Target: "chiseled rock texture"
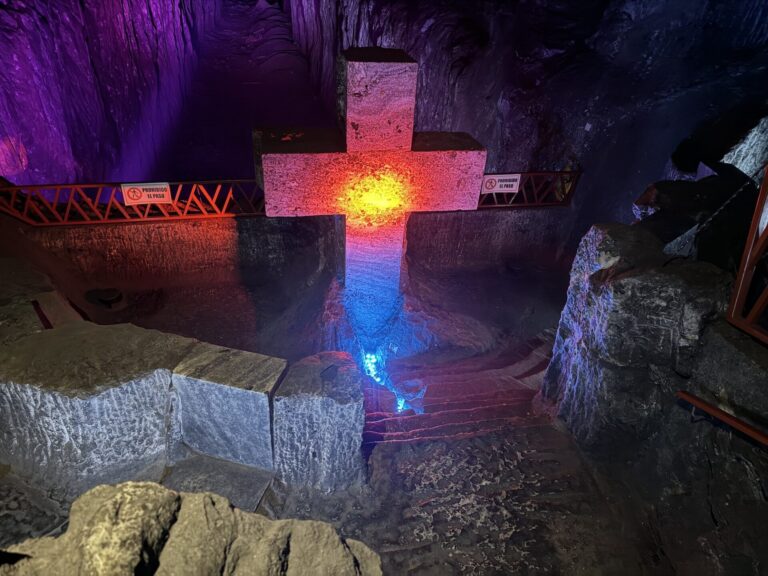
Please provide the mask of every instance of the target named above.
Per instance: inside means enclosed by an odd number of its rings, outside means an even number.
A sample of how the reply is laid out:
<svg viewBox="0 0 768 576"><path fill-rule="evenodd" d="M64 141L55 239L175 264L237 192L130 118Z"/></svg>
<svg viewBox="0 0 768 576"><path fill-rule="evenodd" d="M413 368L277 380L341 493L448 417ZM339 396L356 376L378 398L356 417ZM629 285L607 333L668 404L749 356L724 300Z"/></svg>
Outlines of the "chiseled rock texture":
<svg viewBox="0 0 768 576"><path fill-rule="evenodd" d="M145 178L177 119L196 62L199 37L213 28L220 3L216 0L184 0L177 2L134 0L110 4L97 0L64 0L53 4L22 0L0 6L0 45L13 48L0 52L0 143L0 175L16 183L71 182Z"/></svg>
<svg viewBox="0 0 768 576"><path fill-rule="evenodd" d="M0 242L16 247L50 277L91 320L102 324L129 323L195 338L231 348L252 351L294 360L323 350L318 317L329 283L344 272L344 223L341 217L281 218L248 217L154 223L150 226L114 224L84 227L30 227L0 214ZM110 309L88 300L86 293L93 288L115 288L123 294L121 301ZM237 310L237 314L220 314L222 308ZM300 343L294 336L302 333Z"/></svg>
<svg viewBox="0 0 768 576"><path fill-rule="evenodd" d="M418 64L402 51L387 51L368 49L351 49L344 53L339 65L344 83L337 88L344 91L340 105L344 113L347 151L351 152L375 150L411 150L416 94Z"/></svg>
<svg viewBox="0 0 768 576"><path fill-rule="evenodd" d="M38 485L61 490L67 495L76 494L98 483L135 477L142 470L161 460L165 452L166 415L172 368L185 339L164 338L162 334L129 326L101 327L88 323L80 323L42 332L19 340L1 350L0 373L0 460L8 464L20 475Z"/></svg>
<svg viewBox="0 0 768 576"><path fill-rule="evenodd" d="M275 467L279 477L288 484L311 487L326 491L342 489L361 482L365 477L361 449L364 420L362 376L351 356L343 352L324 352L304 359L292 365L274 396L274 419L273 424Z"/></svg>
<svg viewBox="0 0 768 576"><path fill-rule="evenodd" d="M8 549L0 555L0 576L15 576L61 574L107 574L111 576L146 574L196 576L269 574L335 576L381 575L381 564L378 555L359 541L342 539L332 526L323 522L290 520L273 521L232 507L227 499L208 493L178 493L152 483L129 483L113 486L99 486L80 497L72 506L68 530L61 537L32 539Z"/></svg>
<svg viewBox="0 0 768 576"><path fill-rule="evenodd" d="M311 74L330 110L335 104L334 68L337 52L353 46L378 46L403 49L419 63L418 95L415 130L444 130L469 132L489 149L488 172L561 169L579 165L584 169L572 213L559 215L561 240L574 246L592 223L602 221L631 221L630 203L650 181L657 179L672 150L704 120L718 115L748 97L764 98L764 70L768 40L768 5L762 0L743 0L722 11L716 3L645 0L596 0L565 2L490 0L482 3L453 0L415 4L410 0L293 0L283 3L290 15L295 40L308 56ZM730 74L712 74L720 66Z"/></svg>
<svg viewBox="0 0 768 576"><path fill-rule="evenodd" d="M603 442L616 443L622 438L643 438L654 432L659 405L668 402L667 392L659 386L657 379L668 373L691 375L705 325L725 310L730 277L708 263L672 261L662 253L660 241L650 233L637 227L615 224L594 226L583 239L573 265L566 306L562 313L552 357L542 390L544 397L559 401L559 414L582 444L597 445Z"/></svg>
<svg viewBox="0 0 768 576"><path fill-rule="evenodd" d="M16 473L38 485L60 491L63 498L71 497L98 483L119 481L140 477L157 478L168 454L173 457L192 449L214 457L233 460L255 466L272 467L267 396L285 367L283 360L250 353L229 350L190 339L127 325L102 326L80 321L17 340L0 350L0 462L10 465ZM169 418L171 394L175 398L173 417ZM177 368L177 388L171 393Z"/></svg>
<svg viewBox="0 0 768 576"><path fill-rule="evenodd" d="M175 368L172 378L172 439L179 439L183 445L197 452L240 464L269 470L273 469L269 396L287 363L282 359L200 343L195 346ZM181 446L175 444L168 454L175 454Z"/></svg>
<svg viewBox="0 0 768 576"><path fill-rule="evenodd" d="M768 551L765 546L765 519L768 514L765 480L768 475L768 454L760 445L704 416L674 397L678 390L688 391L761 429L768 409L768 350L722 320L731 277L710 264L672 259L661 252L662 242L639 226L602 225L594 227L583 239L573 267L567 303L562 315L553 355L542 390L544 397L557 402L559 413L605 481L605 487L627 516L646 528L655 550L649 561L662 573L691 574L762 574L768 566Z"/></svg>

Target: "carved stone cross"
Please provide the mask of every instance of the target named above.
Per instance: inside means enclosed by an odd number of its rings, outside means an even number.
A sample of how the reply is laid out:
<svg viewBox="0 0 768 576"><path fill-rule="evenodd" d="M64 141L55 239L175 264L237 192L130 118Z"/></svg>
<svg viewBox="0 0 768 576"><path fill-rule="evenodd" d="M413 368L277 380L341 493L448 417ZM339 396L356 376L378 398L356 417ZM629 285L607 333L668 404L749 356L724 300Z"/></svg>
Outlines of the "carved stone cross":
<svg viewBox="0 0 768 576"><path fill-rule="evenodd" d="M472 210L477 208L486 157L486 150L468 134L439 132L413 133L418 64L401 50L359 48L345 51L340 63L339 86L339 110L343 131L256 132L257 177L262 176L267 216L292 217L340 214L346 216L346 266L345 303L352 323L364 349L380 345L398 308L400 272L407 218L410 212ZM449 90L448 85L434 89Z"/></svg>

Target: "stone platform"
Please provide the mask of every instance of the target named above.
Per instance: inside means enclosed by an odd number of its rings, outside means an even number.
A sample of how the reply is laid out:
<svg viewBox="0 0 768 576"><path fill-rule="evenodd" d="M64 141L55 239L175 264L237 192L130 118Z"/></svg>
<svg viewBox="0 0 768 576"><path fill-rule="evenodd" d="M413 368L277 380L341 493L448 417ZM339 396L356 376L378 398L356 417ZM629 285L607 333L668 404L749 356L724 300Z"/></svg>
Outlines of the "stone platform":
<svg viewBox="0 0 768 576"><path fill-rule="evenodd" d="M275 463L278 474L288 484L309 486L326 491L347 488L364 480L364 465L361 452L361 446L365 416L363 402L362 377L350 354L339 352L324 352L298 362L290 368L274 399L274 437Z"/></svg>
<svg viewBox="0 0 768 576"><path fill-rule="evenodd" d="M98 483L113 482L140 477L158 478L167 460L174 460L192 451L269 470L272 466L268 396L286 366L283 360L246 352L235 351L172 335L128 325L101 326L80 321L21 338L0 350L0 460L36 485L59 491L62 498L69 498Z"/></svg>

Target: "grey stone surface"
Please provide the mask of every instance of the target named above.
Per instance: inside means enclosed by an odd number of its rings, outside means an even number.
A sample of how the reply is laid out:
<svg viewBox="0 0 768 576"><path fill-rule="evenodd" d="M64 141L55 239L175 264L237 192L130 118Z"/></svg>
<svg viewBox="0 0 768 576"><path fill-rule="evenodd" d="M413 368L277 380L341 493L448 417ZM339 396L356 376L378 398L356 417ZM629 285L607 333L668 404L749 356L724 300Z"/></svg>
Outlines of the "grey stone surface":
<svg viewBox="0 0 768 576"><path fill-rule="evenodd" d="M163 335L128 326L102 327L83 322L64 326L20 339L0 351L0 460L12 466L15 472L41 486L62 491L62 496L73 496L100 482L118 481L136 477L164 458L167 403L172 373L161 365L169 363L172 350L157 346Z"/></svg>
<svg viewBox="0 0 768 576"><path fill-rule="evenodd" d="M322 522L289 520L274 521L233 508L225 498L211 494L178 493L152 483L127 483L117 486L98 486L73 503L68 531L58 538L33 540L6 549L6 559L0 561L1 575L87 574L132 575L138 573L187 576L272 574L334 576L381 575L381 567L379 557L361 543L343 540L331 525Z"/></svg>
<svg viewBox="0 0 768 576"><path fill-rule="evenodd" d="M48 278L25 261L14 258L0 257L0 277L3 281L0 285L0 344L7 344L22 337L43 331L44 326L33 306L33 302L37 302L53 326L80 319L76 313L55 289Z"/></svg>
<svg viewBox="0 0 768 576"><path fill-rule="evenodd" d="M288 484L312 487L323 490L342 489L363 481L364 475L361 447L364 422L362 376L349 353L325 352L301 360L290 367L274 398L274 421L273 425L275 465L279 477Z"/></svg>
<svg viewBox="0 0 768 576"><path fill-rule="evenodd" d="M196 344L194 340L137 327L129 324L102 326L86 322L66 325L21 339L0 351L0 381L35 387L73 398L88 398L131 380L143 377L154 370L172 370Z"/></svg>
<svg viewBox="0 0 768 576"><path fill-rule="evenodd" d="M183 457L189 448L220 458L268 469L272 468L268 396L286 364L283 360L214 346L185 338L127 325L101 326L81 321L19 339L0 351L0 461L11 466L16 473L34 483L56 491L63 498L71 498L97 483L147 478L158 479L167 458L173 460Z"/></svg>
<svg viewBox="0 0 768 576"><path fill-rule="evenodd" d="M246 465L271 470L273 466L271 438L269 395L285 368L287 362L277 358L200 343L194 347L173 371L173 410L171 442L179 440L194 451ZM177 448L172 448L170 455L177 453Z"/></svg>
<svg viewBox="0 0 768 576"><path fill-rule="evenodd" d="M686 390L763 428L768 402L768 350L722 321L730 277L708 264L659 258L660 242L637 226L608 225L594 227L583 239L573 267L567 303L562 315L553 356L543 386L544 397L559 402L558 412L584 448L608 497L622 508L622 516L644 526L652 536L651 573L688 574L761 574L768 565L768 552L765 547L765 518L768 513L765 484L768 473L768 454L762 447L698 411L692 416L689 405L674 399L677 391Z"/></svg>
<svg viewBox="0 0 768 576"><path fill-rule="evenodd" d="M768 117L764 117L722 158L722 161L734 165L746 174L751 176L759 172L762 177L762 171L768 161Z"/></svg>
<svg viewBox="0 0 768 576"><path fill-rule="evenodd" d="M559 413L579 440L586 445L618 442L621 437L642 438L654 431L654 418L645 418L667 400L652 376L654 368L662 373L691 375L705 325L725 309L729 276L707 263L668 262L654 236L644 230L623 225L600 225L592 228L582 241L572 269L567 302L562 313L552 359L541 391L546 398L559 401Z"/></svg>
<svg viewBox="0 0 768 576"><path fill-rule="evenodd" d="M233 463L200 455L194 455L173 465L163 477L162 484L170 489L186 492L212 492L226 498L236 507L246 511L254 511L258 506L265 491L272 481L274 472L248 467Z"/></svg>
<svg viewBox="0 0 768 576"><path fill-rule="evenodd" d="M165 418L170 372L157 370L86 399L74 398L15 383L5 383L0 390L0 419L4 424L0 430L0 460L10 465L16 473L47 489L60 491L62 497L71 497L96 484L136 478L144 470L165 457Z"/></svg>

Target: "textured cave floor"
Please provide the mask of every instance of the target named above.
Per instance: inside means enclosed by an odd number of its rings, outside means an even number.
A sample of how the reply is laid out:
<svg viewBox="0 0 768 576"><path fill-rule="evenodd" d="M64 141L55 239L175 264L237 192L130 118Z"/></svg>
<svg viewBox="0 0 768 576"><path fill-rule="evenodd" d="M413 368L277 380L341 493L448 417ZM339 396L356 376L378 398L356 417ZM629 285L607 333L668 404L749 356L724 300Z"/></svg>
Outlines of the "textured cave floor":
<svg viewBox="0 0 768 576"><path fill-rule="evenodd" d="M398 445L381 445L374 450L370 460L371 484L351 493L327 495L302 491L280 496L276 514L282 518L320 519L333 523L344 536L364 541L381 555L385 574L434 575L461 574L620 574L625 575L658 573L652 559L656 550L641 538L636 526L622 516L615 504L605 497L584 463L570 436L545 422L537 425L512 427L491 435L457 441L428 441Z"/></svg>
<svg viewBox="0 0 768 576"><path fill-rule="evenodd" d="M381 555L386 574L629 574L654 573L649 563L655 551L638 535L636 526L621 515L618 505L607 497L569 435L554 425L546 414L538 412L522 422L479 437L379 444L369 457L370 482L365 487L329 495L306 491L284 492L278 487L267 492L269 511L276 517L317 519L332 522L344 536L363 540ZM418 271L418 295L455 313L468 314L525 338L543 328L554 329L565 292L564 279L558 275L497 270L439 277ZM67 509L8 475L0 478L0 531L13 542L27 536L59 533ZM202 459L202 463L189 462L190 471L170 470L166 480L172 487L219 492L244 508L253 509L264 487L261 481L253 483L248 471L223 471L219 463ZM166 302L167 320L186 317L187 327L199 331L208 318L233 335L248 328L252 318L240 311L242 295L220 291L216 297L202 293L212 305L203 317L195 307L184 308L183 292ZM469 387L475 374L467 375Z"/></svg>
<svg viewBox="0 0 768 576"><path fill-rule="evenodd" d="M177 127L153 171L152 180L252 179L254 175L254 161L252 149L252 129L264 127L303 127L320 126L334 121L325 114L310 82L306 59L293 41L288 16L278 7L263 2L253 3L224 0L216 29L202 39L199 65Z"/></svg>

